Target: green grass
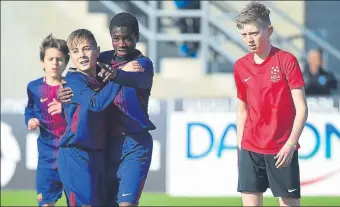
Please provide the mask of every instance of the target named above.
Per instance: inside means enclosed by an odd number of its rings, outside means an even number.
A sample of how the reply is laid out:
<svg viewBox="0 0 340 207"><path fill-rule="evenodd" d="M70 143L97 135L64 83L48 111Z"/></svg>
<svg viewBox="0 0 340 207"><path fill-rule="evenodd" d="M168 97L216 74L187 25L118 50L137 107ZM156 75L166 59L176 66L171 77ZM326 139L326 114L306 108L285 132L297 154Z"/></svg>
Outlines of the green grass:
<svg viewBox="0 0 340 207"><path fill-rule="evenodd" d="M140 203L141 206L241 206L241 201L239 197L223 197L215 198L193 197L171 197L163 193L143 193ZM1 190L1 206L32 206L36 205L36 193L33 191L9 191ZM301 205L306 206L340 206L340 197L304 197L301 201ZM278 206L278 201L274 198L265 198L265 205L274 206ZM63 198L56 204L59 206L65 206L66 204L64 195Z"/></svg>

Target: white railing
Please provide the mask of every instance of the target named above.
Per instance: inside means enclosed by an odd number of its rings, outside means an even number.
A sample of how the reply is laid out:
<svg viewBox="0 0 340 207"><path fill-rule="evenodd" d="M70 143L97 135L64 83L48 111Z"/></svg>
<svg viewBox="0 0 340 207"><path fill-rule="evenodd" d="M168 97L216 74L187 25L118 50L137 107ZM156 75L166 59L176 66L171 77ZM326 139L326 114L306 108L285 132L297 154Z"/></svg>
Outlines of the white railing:
<svg viewBox="0 0 340 207"><path fill-rule="evenodd" d="M220 21L235 21L239 11L229 2L227 1L212 1L211 3L217 8L224 14L226 14L219 18ZM280 33L276 32L275 32L272 39L274 44L276 44L279 46L283 47L287 46L292 49L296 52L300 54L300 61L304 60L305 56L305 52L298 47L299 46L296 46L294 42L281 35Z"/></svg>
<svg viewBox="0 0 340 207"><path fill-rule="evenodd" d="M197 10L173 10L171 11L157 8L157 1L149 1L149 4L141 1L128 1L141 10L148 16L149 26L147 29L144 25L140 24L140 34L148 40L148 55L153 61L157 63L157 55L158 53L157 42L162 41L200 41L200 56L202 73L208 71L208 66L209 48L211 48L233 64L237 60L232 54L227 52L221 45L212 40L213 39L209 35L210 24L214 26L223 33L227 35L233 42L240 43L238 38L227 29L220 25L218 21L211 15L209 15L209 1L201 1L201 9ZM201 34L176 34L158 33L157 28L157 19L160 17L199 17L201 20ZM103 0L99 1L114 13L118 13L124 11L118 4L113 1L107 1Z"/></svg>
<svg viewBox="0 0 340 207"><path fill-rule="evenodd" d="M305 26L298 23L288 15L287 14L287 13L283 11L270 1L268 1L264 3L272 10L278 14L284 19L292 25L294 25L297 30L303 34L303 36L313 41L326 52L327 52L340 61L340 51L338 50L323 39L319 37L311 30Z"/></svg>
<svg viewBox="0 0 340 207"><path fill-rule="evenodd" d="M232 53L227 53L219 42L214 41L210 35L210 24L216 28L231 41L244 51L248 51L239 36L234 34L231 29L224 27L221 23L222 20L234 21L235 15L237 11L232 5L225 1L221 2L207 1L201 1L201 9L195 10L190 9L185 11L181 10L175 10L157 9L157 1L148 1L148 3L141 1L134 1L130 0L129 2L138 8L148 16L148 28L141 24L140 25L140 34L146 38L148 43L147 47L148 55L155 63L158 63L158 52L157 43L161 41L200 41L200 57L202 64L201 68L204 72L208 71L207 64L208 66L209 48L211 48L230 62L233 63L237 60ZM157 20L161 17L197 17L201 19L201 34L178 34L158 33L157 28ZM316 43L327 52L335 57L340 61L340 52L321 38L317 37L311 30L297 23L284 12L282 11L270 2L266 2L265 4L287 21L298 29L308 38ZM300 49L291 41L279 34L276 35L278 43L283 42L293 49L301 53L300 59L305 58L305 52ZM99 1L114 13L118 13L124 11L118 4L113 1L100 0L102 1ZM220 19L209 13L209 9L211 5L215 6L225 13L224 18Z"/></svg>

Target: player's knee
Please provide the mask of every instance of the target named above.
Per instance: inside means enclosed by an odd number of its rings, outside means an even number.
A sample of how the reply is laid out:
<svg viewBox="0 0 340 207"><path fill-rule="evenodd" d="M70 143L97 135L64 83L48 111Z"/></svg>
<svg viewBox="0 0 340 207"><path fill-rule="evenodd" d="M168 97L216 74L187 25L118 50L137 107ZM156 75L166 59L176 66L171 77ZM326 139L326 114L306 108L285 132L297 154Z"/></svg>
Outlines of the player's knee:
<svg viewBox="0 0 340 207"><path fill-rule="evenodd" d="M281 197L280 200L280 206L300 206L300 200L301 199L297 198Z"/></svg>
<svg viewBox="0 0 340 207"><path fill-rule="evenodd" d="M262 206L263 202L263 193L259 192L242 192L242 200L243 206Z"/></svg>
<svg viewBox="0 0 340 207"><path fill-rule="evenodd" d="M129 202L121 202L120 204L119 202L119 207L123 207L132 206L138 206L138 204L134 204Z"/></svg>

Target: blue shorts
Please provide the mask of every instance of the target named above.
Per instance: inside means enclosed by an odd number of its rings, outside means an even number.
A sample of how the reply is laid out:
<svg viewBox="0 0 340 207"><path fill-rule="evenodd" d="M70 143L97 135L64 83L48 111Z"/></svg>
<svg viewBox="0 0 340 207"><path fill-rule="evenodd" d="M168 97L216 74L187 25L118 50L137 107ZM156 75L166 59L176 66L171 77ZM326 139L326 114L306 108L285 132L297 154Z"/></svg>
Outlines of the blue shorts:
<svg viewBox="0 0 340 207"><path fill-rule="evenodd" d="M98 206L103 206L106 198L105 196L106 192L106 181L105 160L104 162L105 157L103 151L86 150L74 147L59 147L58 163L60 176L63 183L66 193L69 205L74 206L81 206L85 205Z"/></svg>
<svg viewBox="0 0 340 207"><path fill-rule="evenodd" d="M109 140L107 163L108 174L107 205L110 206L115 206L122 202L128 202L134 204L138 204L149 170L152 156L153 142L151 134L147 131L146 133L114 137Z"/></svg>
<svg viewBox="0 0 340 207"><path fill-rule="evenodd" d="M61 198L63 190L63 185L61 179L59 175L58 169L46 168L42 168L38 167L36 173L36 186L38 205L41 206L47 204L55 203L57 200Z"/></svg>

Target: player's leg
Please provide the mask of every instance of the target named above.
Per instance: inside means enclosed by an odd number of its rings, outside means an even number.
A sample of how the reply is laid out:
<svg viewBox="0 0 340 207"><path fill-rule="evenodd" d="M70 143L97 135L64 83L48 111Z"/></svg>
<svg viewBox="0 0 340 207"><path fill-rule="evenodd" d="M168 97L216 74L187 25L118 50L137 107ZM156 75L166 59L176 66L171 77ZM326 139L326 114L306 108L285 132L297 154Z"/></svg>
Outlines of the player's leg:
<svg viewBox="0 0 340 207"><path fill-rule="evenodd" d="M118 192L117 199L119 206L134 206L138 205L144 186L149 170L151 162L153 145L153 141L151 136L149 132L137 135L125 136L125 141L122 150L122 157L120 165L117 174L119 181L119 188Z"/></svg>
<svg viewBox="0 0 340 207"><path fill-rule="evenodd" d="M76 201L75 203L74 197L71 196L71 188L72 184L70 179L70 175L69 170L70 172L70 167L68 161L68 159L74 159L70 157L68 152L68 148L62 147L59 148L59 149L57 161L58 165L58 168L61 180L62 180L64 187L65 196L67 197L67 206L76 206Z"/></svg>
<svg viewBox="0 0 340 207"><path fill-rule="evenodd" d="M65 187L65 190L68 197L70 206L82 206L86 205L93 206L103 206L105 198L105 180L104 157L104 153L97 151L86 151L78 148L72 147L68 147L66 148L60 148L59 151L58 161L60 174Z"/></svg>
<svg viewBox="0 0 340 207"><path fill-rule="evenodd" d="M66 205L69 206L70 206L70 202L66 192L64 189L64 194L66 201Z"/></svg>
<svg viewBox="0 0 340 207"><path fill-rule="evenodd" d="M88 152L88 165L90 169L91 191L91 205L94 206L105 206L106 196L107 191L106 175L107 177L105 166L105 154L103 151L95 150L97 151L92 151Z"/></svg>
<svg viewBox="0 0 340 207"><path fill-rule="evenodd" d="M280 206L300 206L300 199L285 197L280 197L279 202L280 200Z"/></svg>
<svg viewBox="0 0 340 207"><path fill-rule="evenodd" d="M286 167L277 169L275 165L276 160L274 158L275 155L266 155L265 159L266 161L267 170L269 185L275 197L280 197L280 206L299 206L300 204L301 193L300 192L300 176L298 158L298 151L295 151L293 155L292 160L290 165Z"/></svg>
<svg viewBox="0 0 340 207"><path fill-rule="evenodd" d="M36 173L36 183L37 195L38 205L41 206L55 206L56 201L61 198L63 189L63 185L62 183L57 169L42 168L38 167Z"/></svg>
<svg viewBox="0 0 340 207"><path fill-rule="evenodd" d="M243 206L263 206L263 193L249 192L242 192L242 202Z"/></svg>
<svg viewBox="0 0 340 207"><path fill-rule="evenodd" d="M117 202L117 198L119 186L119 181L117 175L117 173L119 166L121 158L122 150L124 142L124 140L122 136L118 137L113 137L107 141L106 161L107 179L107 188L106 193L107 191L106 198L107 198L106 202L106 206L114 207L118 206Z"/></svg>
<svg viewBox="0 0 340 207"><path fill-rule="evenodd" d="M238 192L241 192L242 196L242 200L243 206L263 206L263 194L269 186L266 170L264 156L260 154L248 151L244 149L238 150L238 171L239 175L238 180Z"/></svg>

